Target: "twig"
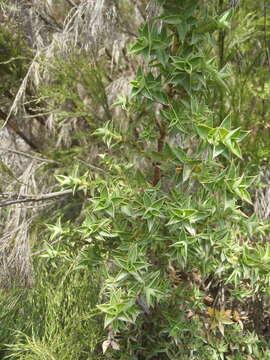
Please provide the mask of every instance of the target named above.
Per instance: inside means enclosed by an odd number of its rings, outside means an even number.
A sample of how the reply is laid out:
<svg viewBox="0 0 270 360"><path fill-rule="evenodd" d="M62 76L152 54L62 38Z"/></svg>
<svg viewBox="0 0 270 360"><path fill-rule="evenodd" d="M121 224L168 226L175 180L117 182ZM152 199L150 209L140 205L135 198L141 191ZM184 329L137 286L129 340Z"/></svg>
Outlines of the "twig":
<svg viewBox="0 0 270 360"><path fill-rule="evenodd" d="M62 197L50 202L49 201L49 206L48 203L42 203L38 205L37 204L33 205L24 205L24 208L29 209L36 209L34 210L41 209L41 210L44 209L47 211L47 209L55 205L60 203L61 202L66 200L69 196L69 194L63 196Z"/></svg>
<svg viewBox="0 0 270 360"><path fill-rule="evenodd" d="M0 207L4 207L9 206L14 204L30 202L36 202L49 200L54 198L63 196L68 195L70 194L71 196L74 192L74 190L72 189L67 189L69 190L65 190L51 193L38 195L25 195L16 199L0 202ZM77 192L78 191L83 189L82 188L78 188Z"/></svg>
<svg viewBox="0 0 270 360"><path fill-rule="evenodd" d="M77 158L78 160L79 161L86 166L94 170L101 171L99 172L106 173L106 171L101 168L100 168L88 163L85 161L79 158Z"/></svg>
<svg viewBox="0 0 270 360"><path fill-rule="evenodd" d="M51 163L60 164L62 164L56 161L39 157L34 156L25 152L20 151L12 149L8 149L0 148L0 151L7 152L9 152L24 156L32 159L44 162Z"/></svg>

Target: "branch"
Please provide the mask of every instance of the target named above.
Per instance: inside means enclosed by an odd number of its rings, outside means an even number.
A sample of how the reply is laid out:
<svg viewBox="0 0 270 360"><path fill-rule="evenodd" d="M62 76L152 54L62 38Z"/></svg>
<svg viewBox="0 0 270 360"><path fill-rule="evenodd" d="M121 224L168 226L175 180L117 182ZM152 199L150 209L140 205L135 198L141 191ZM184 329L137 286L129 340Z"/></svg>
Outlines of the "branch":
<svg viewBox="0 0 270 360"><path fill-rule="evenodd" d="M49 200L58 197L60 197L68 195L72 195L74 192L74 190L73 189L69 189L67 190L61 191L45 194L37 195L26 195L22 197L18 197L17 199L2 201L4 202L0 202L0 208L2 207L6 207L14 204L32 202L36 202ZM77 189L80 190L82 190L82 188Z"/></svg>
<svg viewBox="0 0 270 360"><path fill-rule="evenodd" d="M79 158L76 159L83 164L91 169L93 169L101 172L106 174L106 171L101 168L98 167L88 163L85 161Z"/></svg>
<svg viewBox="0 0 270 360"><path fill-rule="evenodd" d="M159 135L157 147L157 151L162 154L164 147L166 135L166 128L164 124L160 124L157 120L157 125L159 133ZM153 186L156 186L161 179L161 175L160 164L156 162L154 172Z"/></svg>
<svg viewBox="0 0 270 360"><path fill-rule="evenodd" d="M1 148L0 146L0 152L8 152L23 156L39 161L49 163L60 164L61 166L61 163L53 160L40 157L34 156L25 152L13 149L9 149Z"/></svg>

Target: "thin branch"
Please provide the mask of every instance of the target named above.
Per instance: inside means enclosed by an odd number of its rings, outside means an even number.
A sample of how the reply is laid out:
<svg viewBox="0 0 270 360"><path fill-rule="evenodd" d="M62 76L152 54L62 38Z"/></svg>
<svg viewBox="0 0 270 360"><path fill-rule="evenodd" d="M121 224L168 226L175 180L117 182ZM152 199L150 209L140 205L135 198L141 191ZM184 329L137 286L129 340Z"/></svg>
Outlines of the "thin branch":
<svg viewBox="0 0 270 360"><path fill-rule="evenodd" d="M83 164L91 169L99 171L103 173L106 173L106 171L101 168L100 168L88 163L85 161L79 158L77 158L78 160L79 161Z"/></svg>
<svg viewBox="0 0 270 360"><path fill-rule="evenodd" d="M6 207L15 204L31 202L36 202L49 200L58 197L60 197L68 195L73 195L75 190L71 189L67 189L69 190L60 191L46 194L36 195L26 195L19 197L16 199L0 202L0 207ZM83 188L79 188L77 191L82 189Z"/></svg>
<svg viewBox="0 0 270 360"><path fill-rule="evenodd" d="M65 201L69 196L69 194L63 196L62 197L48 203L40 203L38 206L37 204L31 205L24 205L24 208L28 209L43 210L44 208L44 211L52 207L61 202Z"/></svg>
<svg viewBox="0 0 270 360"><path fill-rule="evenodd" d="M39 157L35 156L32 155L25 152L20 151L13 149L8 149L0 148L0 151L5 152L9 152L20 155L36 160L43 162L58 164L62 164L61 163L56 161Z"/></svg>

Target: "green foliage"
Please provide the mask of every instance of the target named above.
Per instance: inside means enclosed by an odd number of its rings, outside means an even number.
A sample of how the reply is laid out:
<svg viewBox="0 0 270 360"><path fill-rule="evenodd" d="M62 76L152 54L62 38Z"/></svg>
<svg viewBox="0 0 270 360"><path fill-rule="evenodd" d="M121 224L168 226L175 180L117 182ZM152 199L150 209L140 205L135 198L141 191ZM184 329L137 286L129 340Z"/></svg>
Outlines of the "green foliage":
<svg viewBox="0 0 270 360"><path fill-rule="evenodd" d="M35 288L23 293L2 294L0 318L4 324L0 333L4 359L148 359L249 360L269 358L269 324L270 248L265 238L269 227L251 214L252 197L249 191L256 179L244 170L243 161L253 150L251 133L240 129L249 123L261 132L257 111L249 112L253 99L260 103L258 112L267 113L268 82L265 69L266 59L253 61L259 68L254 77L250 61L255 41L263 42L263 37L269 30L260 14L255 14L248 1L241 10L224 11L199 0L159 0L161 13L155 18L151 18L141 27L137 41L129 47L129 55L140 59L130 96L120 96L114 107L122 107L126 114L124 127L109 104L107 90L109 79L105 63L93 64L83 52L65 57L59 52L51 64L43 64L51 79L39 89L41 104L59 126L80 119L81 125L71 135L70 149L48 152L58 163L51 166L60 189L72 189L74 198L66 201L46 221L44 248L38 249L34 265L38 274ZM263 138L255 160L267 159L267 138ZM88 164L90 144L96 166ZM244 152L239 146L243 140Z"/></svg>

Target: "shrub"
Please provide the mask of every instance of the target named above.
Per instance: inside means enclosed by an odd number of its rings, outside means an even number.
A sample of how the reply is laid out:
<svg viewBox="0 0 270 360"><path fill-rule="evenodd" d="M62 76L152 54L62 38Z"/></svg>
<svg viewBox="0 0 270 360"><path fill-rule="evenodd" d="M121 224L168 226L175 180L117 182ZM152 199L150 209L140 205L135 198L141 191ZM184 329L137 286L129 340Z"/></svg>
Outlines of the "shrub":
<svg viewBox="0 0 270 360"><path fill-rule="evenodd" d="M161 15L148 21L141 29L138 41L130 48L130 53L143 56L144 60L132 84L132 94L129 98L120 97L118 104L127 110L130 118L128 131L121 129L116 122L109 121L92 135L102 139L108 148L99 157L106 175L84 176L84 181L65 176L58 178L63 187L82 187L88 196L84 222L72 231L88 243L81 254L84 263L91 268L104 269L104 281L101 302L97 307L105 315L105 326L108 330L108 339L103 342L103 351L116 351L115 359L237 359L260 356L260 338L248 331L256 330L259 335L264 331L256 329L254 316L248 311L255 296L263 300L269 288L269 246L255 234L264 233L265 227L247 213L245 204L252 204L248 189L254 179L240 172L238 164L242 157L239 143L247 134L240 129L231 129L230 115L223 118L224 108L223 100L228 92L226 67L221 69L212 47L218 40L220 31L226 29L233 14L231 10L218 15L210 14L208 7L197 1L184 1L169 0L160 2Z"/></svg>

